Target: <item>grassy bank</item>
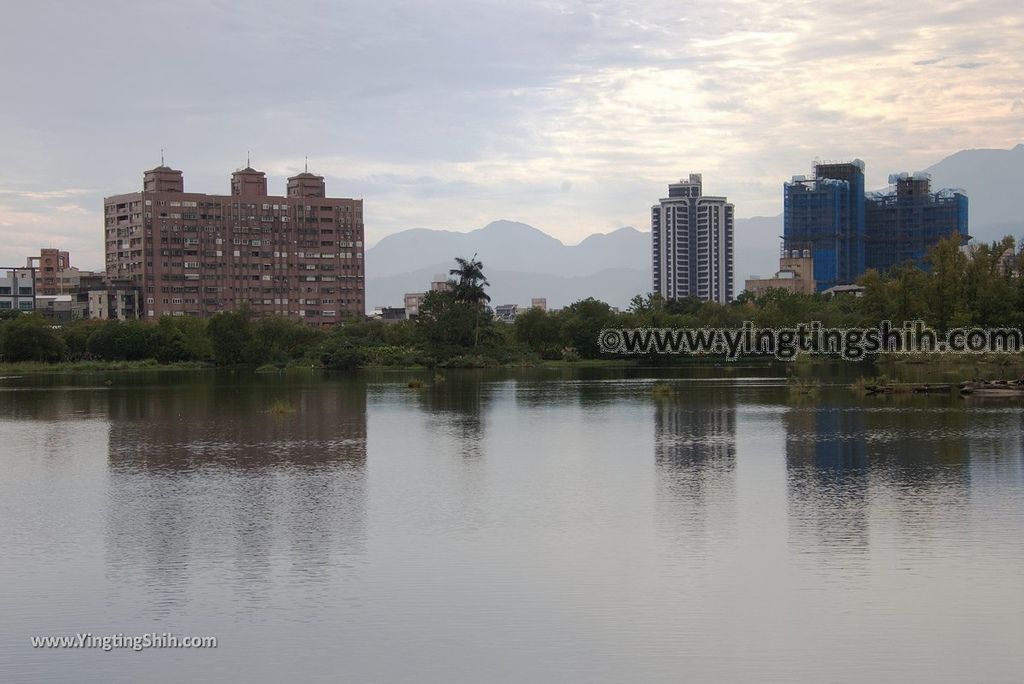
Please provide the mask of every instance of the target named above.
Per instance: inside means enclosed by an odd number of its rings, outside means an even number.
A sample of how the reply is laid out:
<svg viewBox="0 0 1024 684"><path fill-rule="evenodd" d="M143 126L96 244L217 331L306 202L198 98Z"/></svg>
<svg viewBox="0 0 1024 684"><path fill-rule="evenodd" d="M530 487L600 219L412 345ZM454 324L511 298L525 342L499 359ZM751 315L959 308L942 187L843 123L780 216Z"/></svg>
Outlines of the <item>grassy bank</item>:
<svg viewBox="0 0 1024 684"><path fill-rule="evenodd" d="M930 354L878 356L873 363L878 373L894 379L916 382L945 382L968 379L1016 379L1024 376L1024 354L991 353L974 355ZM649 368L668 369L689 366L720 366L728 368L736 364L719 357L671 357L666 363L654 363L647 357L606 359L551 360L519 359L505 363L482 357L467 356L436 366L439 370L486 368L582 369ZM66 362L30 362L0 363L0 375L31 373L61 373L117 371L190 370L210 369L218 366L209 362L186 361L162 364L153 359L130 361L109 361L97 360ZM258 366L239 364L239 368L251 368L258 373L277 373L287 371L325 369L322 365L307 358L282 364L265 364ZM785 364L797 375L813 375L815 368L834 363L834 358L802 355L795 361ZM369 363L360 367L373 371L430 371L431 367L415 364L379 364ZM779 362L771 357L748 357L739 362L773 364Z"/></svg>
<svg viewBox="0 0 1024 684"><path fill-rule="evenodd" d="M63 373L76 372L162 370L190 370L212 368L210 364L198 362L179 362L167 364L161 364L152 359L137 361L84 361L48 363L44 362L28 362L0 363L0 374L5 375L27 373Z"/></svg>
<svg viewBox="0 0 1024 684"><path fill-rule="evenodd" d="M918 382L949 382L970 379L1015 379L1024 377L1024 355L1013 353L988 353L984 354L931 354L887 355L878 357L875 364L880 372L894 379Z"/></svg>

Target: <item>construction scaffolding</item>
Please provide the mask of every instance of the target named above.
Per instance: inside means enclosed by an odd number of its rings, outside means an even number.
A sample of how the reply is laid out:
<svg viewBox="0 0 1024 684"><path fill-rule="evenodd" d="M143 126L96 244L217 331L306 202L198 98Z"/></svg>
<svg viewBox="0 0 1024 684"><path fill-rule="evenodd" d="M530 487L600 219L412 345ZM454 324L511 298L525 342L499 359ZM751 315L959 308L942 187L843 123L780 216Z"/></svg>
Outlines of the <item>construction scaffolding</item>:
<svg viewBox="0 0 1024 684"><path fill-rule="evenodd" d="M932 193L928 174L904 174L890 176L891 187L888 193L872 193L866 197L865 266L884 272L907 261L923 266L925 256L940 240L957 234L964 243L969 240L968 225L968 199L964 191L948 190Z"/></svg>

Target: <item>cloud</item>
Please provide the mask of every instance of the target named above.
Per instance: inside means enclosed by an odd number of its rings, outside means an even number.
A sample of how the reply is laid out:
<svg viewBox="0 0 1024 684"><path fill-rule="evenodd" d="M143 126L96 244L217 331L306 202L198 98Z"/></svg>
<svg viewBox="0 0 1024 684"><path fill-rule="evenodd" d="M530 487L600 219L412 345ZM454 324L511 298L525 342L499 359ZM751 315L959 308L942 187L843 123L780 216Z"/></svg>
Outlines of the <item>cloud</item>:
<svg viewBox="0 0 1024 684"><path fill-rule="evenodd" d="M0 189L0 195L9 195L25 199L42 200L60 199L82 195L92 192L84 189L72 188L67 189L37 191L25 190Z"/></svg>
<svg viewBox="0 0 1024 684"><path fill-rule="evenodd" d="M102 196L134 190L165 147L168 163L184 170L187 191L227 192L229 175L251 149L254 165L269 172L271 191L282 193L286 176L301 169L304 155L326 177L331 194L365 197L368 241L407 227L425 225L469 230L502 215L530 222L567 242L623 225L646 226L649 208L674 178L701 171L710 192L729 195L741 217L779 213L782 181L808 170L814 157L867 159L870 186L881 186L890 171L924 167L961 148L1010 147L1020 141L1020 96L1024 66L1024 22L1017 1L947 2L942 7L876 0L855 4L794 0L781 12L776 2L728 0L717 2L570 0L510 3L498 0L409 3L390 0L314 4L307 13L282 13L279 2L252 0L241 13L231 3L190 0L164 5L107 0L54 14L37 2L8 7L0 33L0 88L15 94L0 111L5 164L0 170L2 258L18 257L7 237L15 223L41 235L72 235L88 258L102 264Z"/></svg>

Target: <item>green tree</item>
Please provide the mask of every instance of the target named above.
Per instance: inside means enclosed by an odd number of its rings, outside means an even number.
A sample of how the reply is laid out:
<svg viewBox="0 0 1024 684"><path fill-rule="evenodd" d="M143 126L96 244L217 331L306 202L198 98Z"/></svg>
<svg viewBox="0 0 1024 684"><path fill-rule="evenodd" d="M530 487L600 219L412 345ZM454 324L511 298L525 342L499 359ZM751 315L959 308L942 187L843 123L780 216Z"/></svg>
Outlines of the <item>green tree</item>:
<svg viewBox="0 0 1024 684"><path fill-rule="evenodd" d="M320 361L324 367L336 370L353 370L365 364L367 359L367 349L354 338L342 335L331 335L322 344L320 350Z"/></svg>
<svg viewBox="0 0 1024 684"><path fill-rule="evenodd" d="M415 322L417 337L426 354L437 360L447 360L454 356L464 354L467 349L476 349L482 335L485 339L493 321L491 314L481 306L460 300L454 292L429 292L424 299Z"/></svg>
<svg viewBox="0 0 1024 684"><path fill-rule="evenodd" d="M613 318L610 306L606 303L593 298L588 298L576 302L567 307L563 314L564 318L563 328L566 339L581 357L591 359L600 357L600 350L598 336L602 329L609 327Z"/></svg>
<svg viewBox="0 0 1024 684"><path fill-rule="evenodd" d="M155 327L141 321L104 321L94 327L87 341L88 353L95 358L107 360L142 360L156 357L156 344Z"/></svg>
<svg viewBox="0 0 1024 684"><path fill-rule="evenodd" d="M166 363L185 361L207 361L213 357L213 349L207 333L207 322L203 319L186 316L162 316L156 324L156 357L159 362Z"/></svg>
<svg viewBox="0 0 1024 684"><path fill-rule="evenodd" d="M929 314L928 321L943 332L950 328L969 324L969 315L965 306L965 277L967 258L961 250L959 236L952 236L941 241L926 257L926 262L931 268L927 278L928 284L925 295L925 303Z"/></svg>
<svg viewBox="0 0 1024 684"><path fill-rule="evenodd" d="M63 326L60 331L66 346L66 359L76 361L89 357L88 340L93 331L103 323L97 320L89 320L84 319L73 321Z"/></svg>
<svg viewBox="0 0 1024 684"><path fill-rule="evenodd" d="M315 349L326 335L322 330L281 316L269 316L258 320L253 326L253 341L246 351L250 363L283 363L303 357L307 350Z"/></svg>
<svg viewBox="0 0 1024 684"><path fill-rule="evenodd" d="M45 319L37 314L17 316L5 322L0 340L0 352L4 360L11 362L26 361L49 362L59 361L65 355L66 345L62 338Z"/></svg>
<svg viewBox="0 0 1024 684"><path fill-rule="evenodd" d="M453 287L455 302L471 306L475 311L475 318L473 348L476 349L480 341L481 322L486 304L490 302L490 296L486 293L484 288L490 285L483 273L483 264L474 256L470 259L456 257L457 267L450 270L449 274L457 277Z"/></svg>
<svg viewBox="0 0 1024 684"><path fill-rule="evenodd" d="M207 331L213 351L213 358L218 365L230 365L259 362L258 355L254 354L255 348L255 337L252 324L248 310L242 309L237 311L219 312L210 318L207 327Z"/></svg>
<svg viewBox="0 0 1024 684"><path fill-rule="evenodd" d="M694 296L688 296L683 298L671 299L665 303L665 309L667 313L675 315L695 315L700 309L702 305L702 301L698 298Z"/></svg>
<svg viewBox="0 0 1024 684"><path fill-rule="evenodd" d="M972 325L998 327L1010 325L1016 321L1016 300L1017 290L1010 272L1006 267L1003 258L1005 254L1015 254L1015 243L1013 237L1005 237L1003 241L976 245L965 266L964 283L964 295L966 306L970 313L970 321Z"/></svg>
<svg viewBox="0 0 1024 684"><path fill-rule="evenodd" d="M484 288L490 285L483 273L483 264L474 256L468 260L462 257L456 257L457 267L449 270L449 274L457 277L453 286L456 300L465 303L483 305L490 302L490 296L486 293Z"/></svg>
<svg viewBox="0 0 1024 684"><path fill-rule="evenodd" d="M517 316L514 325L514 337L517 342L525 346L545 359L560 359L562 354L561 350L565 345L562 338L560 322L555 314L548 313L538 308L530 308Z"/></svg>

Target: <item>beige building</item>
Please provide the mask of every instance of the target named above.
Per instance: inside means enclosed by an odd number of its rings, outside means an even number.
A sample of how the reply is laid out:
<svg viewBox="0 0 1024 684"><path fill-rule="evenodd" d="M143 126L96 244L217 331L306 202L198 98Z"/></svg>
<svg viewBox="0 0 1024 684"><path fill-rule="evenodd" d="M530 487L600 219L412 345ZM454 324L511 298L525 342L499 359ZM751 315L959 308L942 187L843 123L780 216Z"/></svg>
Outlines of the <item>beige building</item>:
<svg viewBox="0 0 1024 684"><path fill-rule="evenodd" d="M91 290L86 293L86 306L85 317L92 319L111 320L128 320L139 318L140 314L137 289L133 288L120 289L115 287L105 289Z"/></svg>
<svg viewBox="0 0 1024 684"><path fill-rule="evenodd" d="M773 278L756 278L745 280L745 290L757 297L772 289L779 289L798 294L815 294L815 284L813 276L813 259L810 255L808 249L803 251L793 250L791 254L780 257L778 271Z"/></svg>
<svg viewBox="0 0 1024 684"><path fill-rule="evenodd" d="M406 316L411 319L419 315L419 309L423 302L426 296L426 293L421 292L419 293L406 293L404 296L404 307L406 312Z"/></svg>
<svg viewBox="0 0 1024 684"><path fill-rule="evenodd" d="M426 296L427 292L418 292L404 294L404 306L407 318L413 318L419 315L419 310ZM430 291L435 292L446 292L451 290L451 284L443 274L435 274L430 286Z"/></svg>

